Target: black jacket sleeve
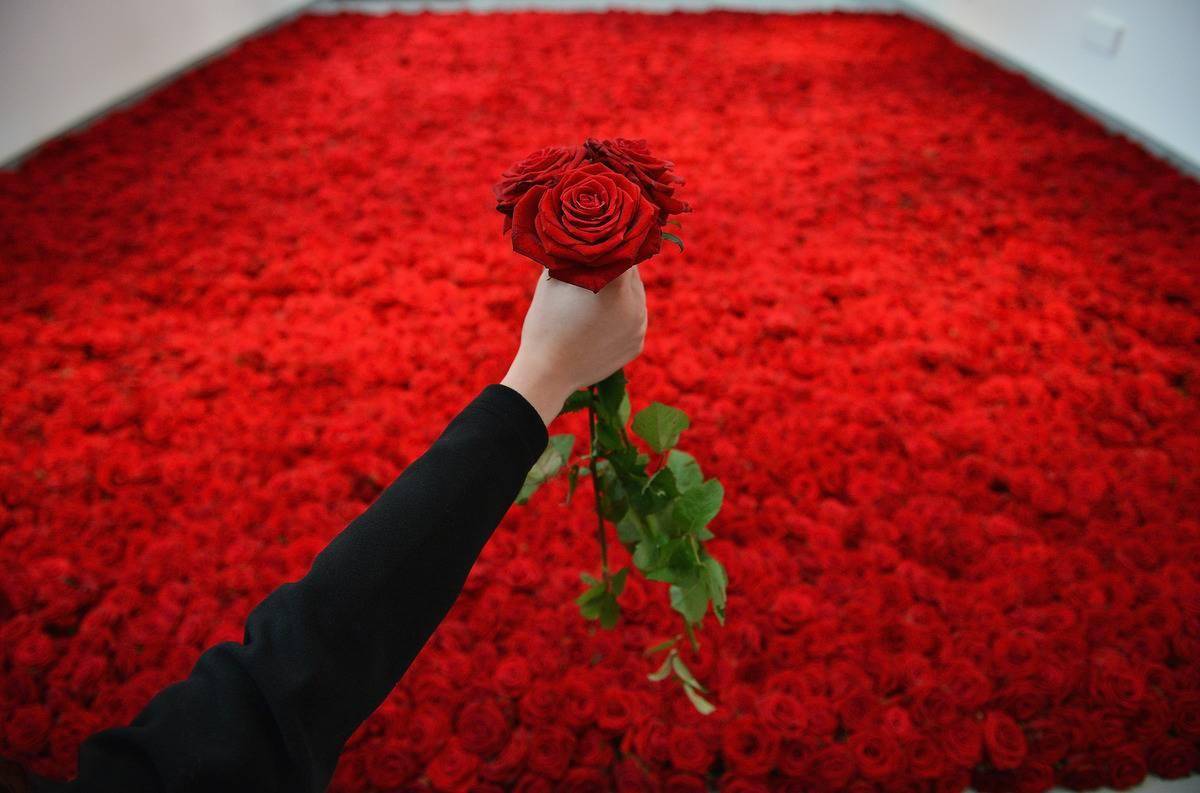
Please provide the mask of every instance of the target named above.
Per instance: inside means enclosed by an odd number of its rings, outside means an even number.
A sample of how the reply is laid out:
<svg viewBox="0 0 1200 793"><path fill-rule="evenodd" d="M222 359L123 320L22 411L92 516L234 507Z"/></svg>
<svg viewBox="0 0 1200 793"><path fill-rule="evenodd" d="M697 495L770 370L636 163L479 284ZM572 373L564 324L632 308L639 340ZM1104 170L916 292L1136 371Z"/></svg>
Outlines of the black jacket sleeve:
<svg viewBox="0 0 1200 793"><path fill-rule="evenodd" d="M35 782L34 791L320 791L326 788L346 739L383 701L455 601L475 559L515 497L529 469L546 446L547 432L538 414L517 392L500 385L489 386L451 422L439 439L316 557L308 573L297 582L281 585L248 615L243 643L222 643L204 652L188 678L159 692L130 725L93 735L80 748L78 777L71 783Z"/></svg>

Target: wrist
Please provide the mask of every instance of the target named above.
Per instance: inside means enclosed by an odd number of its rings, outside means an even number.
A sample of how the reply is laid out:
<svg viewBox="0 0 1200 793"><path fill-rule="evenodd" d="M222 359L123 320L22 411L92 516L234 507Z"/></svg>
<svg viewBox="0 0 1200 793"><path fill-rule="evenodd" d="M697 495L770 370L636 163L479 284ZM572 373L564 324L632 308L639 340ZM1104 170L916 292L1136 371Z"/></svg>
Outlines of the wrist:
<svg viewBox="0 0 1200 793"><path fill-rule="evenodd" d="M558 379L541 367L534 366L518 353L500 384L518 392L532 406L542 419L547 427L559 413L566 399L574 389L561 383Z"/></svg>

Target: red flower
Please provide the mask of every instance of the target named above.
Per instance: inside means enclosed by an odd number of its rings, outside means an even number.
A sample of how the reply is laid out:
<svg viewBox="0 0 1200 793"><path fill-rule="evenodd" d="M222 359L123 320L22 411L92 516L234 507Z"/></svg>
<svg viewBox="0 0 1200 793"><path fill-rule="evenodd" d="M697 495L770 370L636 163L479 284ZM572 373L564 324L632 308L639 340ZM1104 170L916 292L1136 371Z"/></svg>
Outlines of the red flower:
<svg viewBox="0 0 1200 793"><path fill-rule="evenodd" d="M426 773L435 788L444 791L464 791L469 789L475 781L479 766L479 758L463 748L462 743L456 738L452 738L434 759L427 769Z"/></svg>
<svg viewBox="0 0 1200 793"><path fill-rule="evenodd" d="M767 729L756 719L749 717L739 717L728 722L722 730L722 745L726 760L730 768L736 773L751 776L765 774L772 770L777 761L779 746L779 738Z"/></svg>
<svg viewBox="0 0 1200 793"><path fill-rule="evenodd" d="M681 727L673 727L670 732L668 742L670 761L675 767L683 771L688 771L700 774L705 774L713 763L714 757L713 749L707 740L694 728Z"/></svg>
<svg viewBox="0 0 1200 793"><path fill-rule="evenodd" d="M899 743L891 736L881 731L854 732L847 741L859 771L866 777L872 779L882 779L894 775L903 767L904 759Z"/></svg>
<svg viewBox="0 0 1200 793"><path fill-rule="evenodd" d="M585 154L583 146L551 146L536 151L509 167L493 188L498 210L510 216L520 198L534 186L553 186L563 174L583 162Z"/></svg>
<svg viewBox="0 0 1200 793"><path fill-rule="evenodd" d="M810 761L811 775L827 789L839 789L845 786L855 774L856 766L855 758L850 749L844 744L832 744L820 749L814 753Z"/></svg>
<svg viewBox="0 0 1200 793"><path fill-rule="evenodd" d="M654 207L628 179L596 163L571 169L552 187L534 186L518 201L513 214L512 241L513 250L547 267L552 277L596 292L629 268L658 253L662 238Z"/></svg>
<svg viewBox="0 0 1200 793"><path fill-rule="evenodd" d="M1143 750L1139 747L1126 747L1119 748L1109 756L1109 774L1108 785L1117 790L1129 789L1139 784L1146 778L1147 766Z"/></svg>
<svg viewBox="0 0 1200 793"><path fill-rule="evenodd" d="M509 736L509 724L504 715L494 702L487 700L479 700L465 704L458 714L456 733L461 740L463 748L477 755L488 757L497 752L507 744Z"/></svg>
<svg viewBox="0 0 1200 793"><path fill-rule="evenodd" d="M49 709L41 705L27 705L15 709L6 717L3 732L6 744L13 751L19 754L31 754L37 750L48 737L52 723L52 719Z"/></svg>
<svg viewBox="0 0 1200 793"><path fill-rule="evenodd" d="M529 745L529 734L523 730L518 730L512 734L509 741L498 755L484 762L480 769L480 776L491 781L502 783L512 782L524 767L528 753Z"/></svg>
<svg viewBox="0 0 1200 793"><path fill-rule="evenodd" d="M998 711L989 711L983 722L983 739L991 762L997 769L1013 769L1020 765L1027 752L1027 745L1024 733L1014 720L1005 713Z"/></svg>
<svg viewBox="0 0 1200 793"><path fill-rule="evenodd" d="M532 732L527 761L529 769L550 779L559 779L566 773L576 746L576 737L563 727L552 726L538 729Z"/></svg>
<svg viewBox="0 0 1200 793"><path fill-rule="evenodd" d="M1149 770L1156 776L1166 779L1177 779L1189 776L1200 764L1200 752L1192 742L1175 738L1167 738L1151 747L1149 757Z"/></svg>
<svg viewBox="0 0 1200 793"><path fill-rule="evenodd" d="M673 163L653 156L646 141L619 138L608 140L589 138L585 144L589 158L629 178L639 184L651 201L660 208L663 216L691 211L689 205L673 197L675 187L683 184L684 180L675 174Z"/></svg>

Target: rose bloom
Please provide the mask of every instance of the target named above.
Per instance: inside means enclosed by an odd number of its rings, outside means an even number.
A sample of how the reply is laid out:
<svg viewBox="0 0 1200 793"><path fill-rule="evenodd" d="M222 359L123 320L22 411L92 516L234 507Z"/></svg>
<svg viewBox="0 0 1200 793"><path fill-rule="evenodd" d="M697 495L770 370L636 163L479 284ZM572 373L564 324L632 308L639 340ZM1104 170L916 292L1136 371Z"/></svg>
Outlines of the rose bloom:
<svg viewBox="0 0 1200 793"><path fill-rule="evenodd" d="M668 740L668 745L671 764L683 771L689 771L699 774L706 774L714 759L714 753L708 742L697 730L678 726L671 729Z"/></svg>
<svg viewBox="0 0 1200 793"><path fill-rule="evenodd" d="M536 186L527 191L515 207L512 222L512 242L513 250L547 267L552 277L596 292L634 265L658 253L662 239L656 208L630 180L597 164L589 164L570 170L552 187Z"/></svg>
<svg viewBox="0 0 1200 793"><path fill-rule="evenodd" d="M1149 769L1155 775L1164 779L1178 779L1188 776L1200 761L1200 754L1195 745L1188 741L1176 738L1166 738L1151 747L1149 758Z"/></svg>
<svg viewBox="0 0 1200 793"><path fill-rule="evenodd" d="M532 733L527 763L530 770L551 779L560 779L569 768L576 746L576 737L564 727L552 726L536 730Z"/></svg>
<svg viewBox="0 0 1200 793"><path fill-rule="evenodd" d="M673 197L674 188L685 181L674 173L674 163L653 156L645 140L632 140L620 138L605 140L589 138L584 145L590 158L631 179L641 187L653 203L660 208L664 221L667 216L691 211L689 205Z"/></svg>
<svg viewBox="0 0 1200 793"><path fill-rule="evenodd" d="M996 768L1004 770L1017 768L1027 753L1027 743L1022 729L1010 716L1000 711L989 711L983 722L983 739L992 763Z"/></svg>
<svg viewBox="0 0 1200 793"><path fill-rule="evenodd" d="M739 717L729 722L724 726L722 744L726 761L733 772L741 775L752 776L769 773L775 765L778 757L779 741L778 736L769 731L762 723L751 717Z"/></svg>
<svg viewBox="0 0 1200 793"><path fill-rule="evenodd" d="M457 734L466 750L485 757L496 753L508 743L509 726L506 718L497 705L491 701L477 700L464 705L457 717Z"/></svg>
<svg viewBox="0 0 1200 793"><path fill-rule="evenodd" d="M586 154L582 146L555 146L544 148L532 153L506 170L493 188L498 210L510 216L519 199L531 188L540 185L553 185L568 170L582 163ZM504 230L508 229L508 220Z"/></svg>
<svg viewBox="0 0 1200 793"><path fill-rule="evenodd" d="M902 769L904 762L904 756L897 741L885 732L875 730L853 733L847 741L859 769L863 776L872 779L881 779L894 775Z"/></svg>
<svg viewBox="0 0 1200 793"><path fill-rule="evenodd" d="M452 737L443 749L434 759L426 770L426 774L437 789L445 791L465 791L471 788L477 776L480 758L464 749L460 740Z"/></svg>

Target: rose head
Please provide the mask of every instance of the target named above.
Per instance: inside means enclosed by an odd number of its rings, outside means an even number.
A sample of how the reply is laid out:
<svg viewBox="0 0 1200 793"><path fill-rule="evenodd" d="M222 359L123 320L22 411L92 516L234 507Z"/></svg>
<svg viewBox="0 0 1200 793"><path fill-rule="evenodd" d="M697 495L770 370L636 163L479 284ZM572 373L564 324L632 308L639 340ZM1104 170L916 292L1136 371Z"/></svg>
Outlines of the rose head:
<svg viewBox="0 0 1200 793"><path fill-rule="evenodd" d="M588 160L601 163L639 184L653 203L661 209L661 219L665 220L669 215L690 212L690 205L673 197L675 187L685 182L674 173L674 163L652 156L646 140L632 140L621 138L600 140L590 137L584 144Z"/></svg>
<svg viewBox="0 0 1200 793"><path fill-rule="evenodd" d="M583 146L556 146L540 149L513 165L503 173L500 179L492 188L500 212L511 215L515 206L522 196L532 187L538 185L552 185L568 170L580 164L584 160L585 152Z"/></svg>
<svg viewBox="0 0 1200 793"><path fill-rule="evenodd" d="M596 292L632 266L656 254L661 246L662 236L658 220L659 210L643 193L637 184L596 162L568 170L553 186L537 185L527 190L515 207L512 222L512 240L513 250L547 267L552 277Z"/></svg>

